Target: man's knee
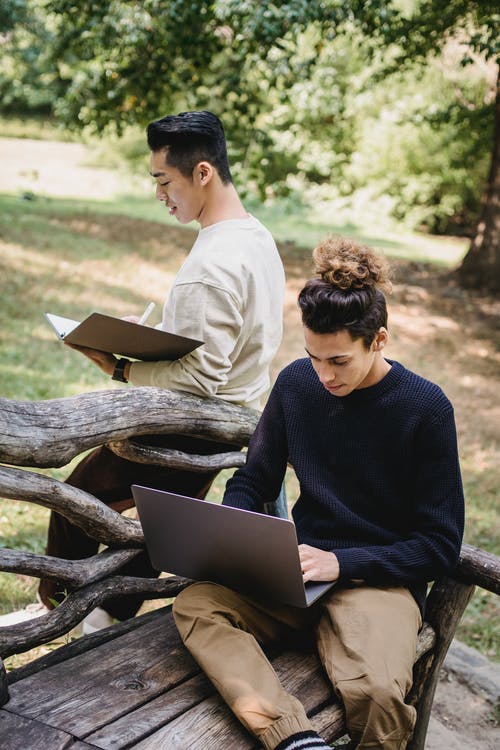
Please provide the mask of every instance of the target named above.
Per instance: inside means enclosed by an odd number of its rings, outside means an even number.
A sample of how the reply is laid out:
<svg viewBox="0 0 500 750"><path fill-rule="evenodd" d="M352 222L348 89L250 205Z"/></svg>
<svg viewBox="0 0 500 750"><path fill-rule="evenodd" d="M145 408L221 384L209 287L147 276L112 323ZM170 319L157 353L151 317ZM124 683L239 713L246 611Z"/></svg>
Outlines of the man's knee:
<svg viewBox="0 0 500 750"><path fill-rule="evenodd" d="M345 706L348 725L367 736L379 737L386 737L397 736L406 737L413 727L415 719L415 709L405 703L405 696L404 689L396 681L385 675L361 675L356 679L340 681L337 686Z"/></svg>
<svg viewBox="0 0 500 750"><path fill-rule="evenodd" d="M220 607L222 603L221 588L215 584L208 582L197 582L192 584L178 594L175 599L172 608L174 620L181 637L185 641L189 634L193 626L194 622L202 618L212 619L213 615Z"/></svg>
<svg viewBox="0 0 500 750"><path fill-rule="evenodd" d="M344 680L337 684L338 690L342 697L347 712L355 721L363 723L370 717L370 722L374 720L377 715L386 716L396 716L406 713L408 707L404 702L405 697L404 692L396 681L378 675L372 676L362 675L356 679Z"/></svg>

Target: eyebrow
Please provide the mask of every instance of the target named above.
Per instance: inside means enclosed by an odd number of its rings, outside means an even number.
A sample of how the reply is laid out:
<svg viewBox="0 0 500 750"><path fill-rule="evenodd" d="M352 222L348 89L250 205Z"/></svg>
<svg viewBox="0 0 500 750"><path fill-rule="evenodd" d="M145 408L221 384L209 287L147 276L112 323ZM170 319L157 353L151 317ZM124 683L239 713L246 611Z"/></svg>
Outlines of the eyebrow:
<svg viewBox="0 0 500 750"><path fill-rule="evenodd" d="M155 178L160 176L165 175L165 172L161 171L155 172L151 172L150 170L150 175Z"/></svg>
<svg viewBox="0 0 500 750"><path fill-rule="evenodd" d="M328 356L323 359L330 360L335 360L347 358L351 355L348 353L344 354L343 354ZM320 358L311 353L305 347L305 350L309 357L313 358L314 359L318 359Z"/></svg>

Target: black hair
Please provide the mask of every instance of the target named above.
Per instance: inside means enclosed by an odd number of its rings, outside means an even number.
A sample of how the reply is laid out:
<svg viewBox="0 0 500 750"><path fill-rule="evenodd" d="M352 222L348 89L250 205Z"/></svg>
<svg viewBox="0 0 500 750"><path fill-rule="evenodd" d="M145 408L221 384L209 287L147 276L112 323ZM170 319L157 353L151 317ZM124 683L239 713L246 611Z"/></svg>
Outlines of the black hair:
<svg viewBox="0 0 500 750"><path fill-rule="evenodd" d="M381 327L387 327L387 309L385 296L380 287L390 288L389 267L385 259L375 253L372 249L353 240L333 236L320 244L313 252L315 267L318 277L308 281L299 294L298 303L301 311L303 324L315 333L334 333L346 329L354 340L362 337L365 348L369 348Z"/></svg>
<svg viewBox="0 0 500 750"><path fill-rule="evenodd" d="M209 111L191 111L180 113L176 115L169 115L150 123L147 127L147 139L150 150L155 152L167 147L166 163L178 169L184 176L192 178L194 168L201 161L206 161L214 166L224 184L232 182L227 153L226 141L223 126L218 117Z"/></svg>

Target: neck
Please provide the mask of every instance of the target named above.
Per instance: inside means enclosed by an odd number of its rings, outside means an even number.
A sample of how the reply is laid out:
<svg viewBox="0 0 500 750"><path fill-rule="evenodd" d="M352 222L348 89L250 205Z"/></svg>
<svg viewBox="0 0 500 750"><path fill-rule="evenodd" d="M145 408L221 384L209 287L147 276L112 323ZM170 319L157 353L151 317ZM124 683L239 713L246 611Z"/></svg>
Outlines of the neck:
<svg viewBox="0 0 500 750"><path fill-rule="evenodd" d="M380 352L378 352L375 359L369 374L363 386L364 388L374 386L384 378L391 368L391 365L385 359Z"/></svg>
<svg viewBox="0 0 500 750"><path fill-rule="evenodd" d="M225 185L222 184L214 185L212 190L208 193L206 201L198 220L202 229L219 222L234 219L243 219L249 217L239 197L233 184L229 183Z"/></svg>

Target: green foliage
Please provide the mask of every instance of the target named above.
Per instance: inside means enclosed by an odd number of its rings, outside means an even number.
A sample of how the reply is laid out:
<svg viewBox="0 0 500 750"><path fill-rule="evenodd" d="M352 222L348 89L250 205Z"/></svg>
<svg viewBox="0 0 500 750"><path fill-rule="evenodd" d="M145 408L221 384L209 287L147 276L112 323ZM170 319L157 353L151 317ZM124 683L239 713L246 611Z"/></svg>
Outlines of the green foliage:
<svg viewBox="0 0 500 750"><path fill-rule="evenodd" d="M65 94L66 86L52 57L54 41L54 34L49 20L46 14L44 0L28 0L12 4L22 6L17 15L11 15L11 29L0 42L2 50L2 65L0 69L0 99L3 112L36 112L51 113L53 102Z"/></svg>
<svg viewBox="0 0 500 750"><path fill-rule="evenodd" d="M481 649L484 654L495 661L500 661L499 644L500 627L499 622L500 607L498 601L498 596L482 589L476 589L473 597L466 610L457 630L457 637L472 647Z"/></svg>
<svg viewBox="0 0 500 750"><path fill-rule="evenodd" d="M436 232L470 232L475 223L490 156L493 127L493 101L484 70L479 77L477 58L494 60L498 55L496 4L487 1L385 0L293 0L277 3L248 0L166 0L83 2L68 0L10 0L9 32L4 39L0 91L4 111L51 111L67 128L126 136L122 149L142 164L143 130L148 121L169 112L208 107L223 117L235 179L247 194L270 200L286 196L305 204L348 199L362 211L377 211ZM450 46L454 49L452 65L446 62ZM28 7L30 12L21 25L17 22Z"/></svg>
<svg viewBox="0 0 500 750"><path fill-rule="evenodd" d="M500 17L499 7L497 0L448 0L444 3L437 0L417 0L410 4L409 12L397 13L390 27L384 28L381 35L384 42L398 42L401 47L400 60L413 60L417 57L426 59L429 53L439 51L450 37L461 38L465 45L462 61L464 65L472 61L474 53L499 62L500 46L498 32Z"/></svg>
<svg viewBox="0 0 500 750"><path fill-rule="evenodd" d="M364 95L352 104L357 108L358 135L355 155L345 174L354 191L369 187L369 200L384 200L386 208L397 219L403 219L412 227L424 226L435 233L460 233L470 228L479 209L479 199L489 166L489 150L493 135L492 109L484 79L479 74L477 68L462 69L436 61L430 64L422 73L412 69L391 75L390 82L383 80L371 89L369 99Z"/></svg>
<svg viewBox="0 0 500 750"><path fill-rule="evenodd" d="M18 24L25 22L28 13L27 4L27 0L2 0L0 7L0 33L4 34L12 29Z"/></svg>
<svg viewBox="0 0 500 750"><path fill-rule="evenodd" d="M51 0L47 6L56 28L57 41L53 49L54 64L66 65L72 79L65 96L56 106L56 112L69 124L77 127L90 124L99 131L111 122L119 132L124 124L138 123L143 124L161 109L167 111L178 106L177 97L187 95L188 100L200 77L223 46L223 39L215 33L217 25L213 3L203 0L187 3L182 1L150 0L141 3L115 1L99 3L89 2L75 3L64 0Z"/></svg>

